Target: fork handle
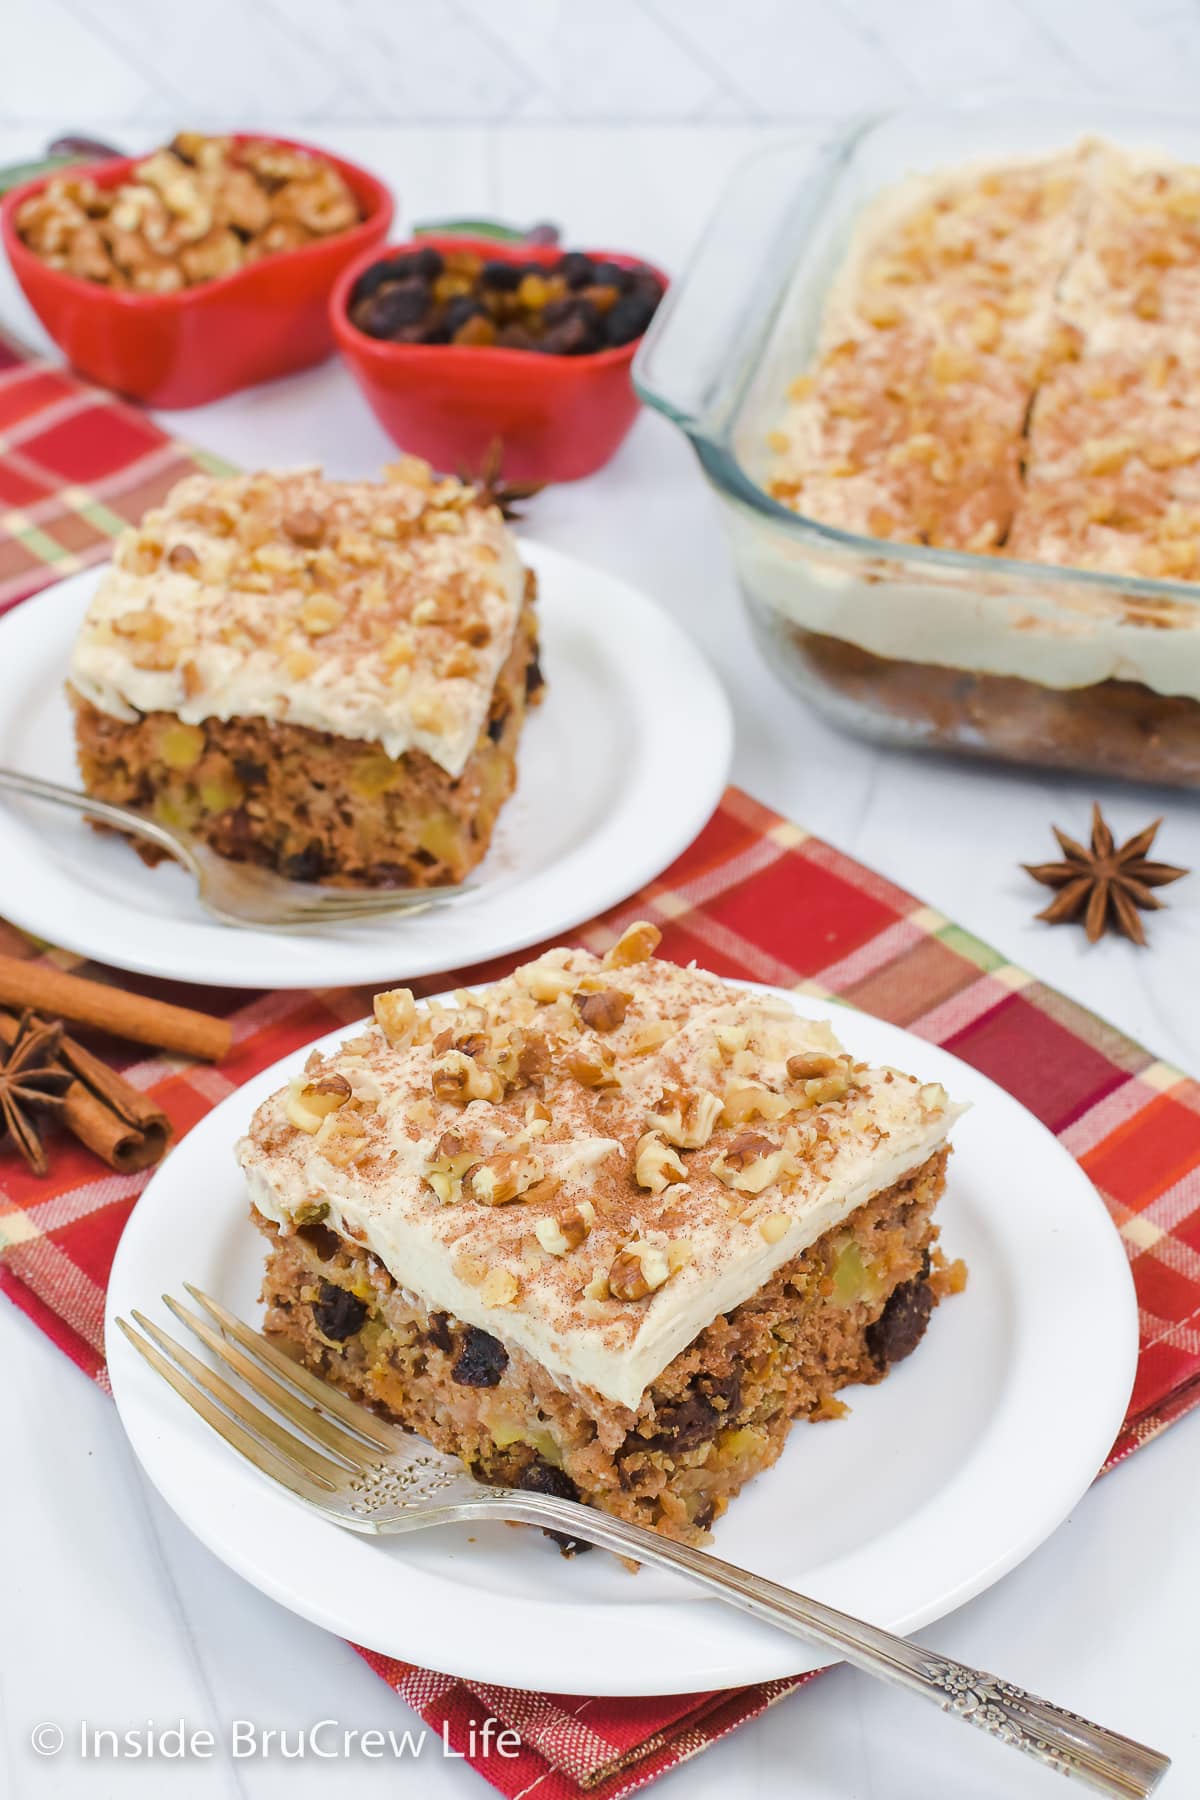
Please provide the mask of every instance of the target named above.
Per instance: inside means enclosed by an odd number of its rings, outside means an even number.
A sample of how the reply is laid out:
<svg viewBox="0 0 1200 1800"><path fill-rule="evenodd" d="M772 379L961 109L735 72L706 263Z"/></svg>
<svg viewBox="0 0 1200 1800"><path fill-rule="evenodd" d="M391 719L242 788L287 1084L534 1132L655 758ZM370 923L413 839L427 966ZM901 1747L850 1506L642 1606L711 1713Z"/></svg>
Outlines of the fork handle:
<svg viewBox="0 0 1200 1800"><path fill-rule="evenodd" d="M145 838L166 852L177 862L187 862L185 851L179 840L167 830L130 809L96 799L87 794L20 771L0 767L0 789L62 806L110 825L119 830Z"/></svg>
<svg viewBox="0 0 1200 1800"><path fill-rule="evenodd" d="M559 1530L625 1556L682 1573L755 1618L827 1648L864 1672L917 1694L1047 1766L1117 1800L1141 1800L1153 1793L1170 1765L1169 1758L1125 1736L1058 1707L988 1673L964 1665L692 1547L570 1501L509 1491L494 1511L500 1516Z"/></svg>

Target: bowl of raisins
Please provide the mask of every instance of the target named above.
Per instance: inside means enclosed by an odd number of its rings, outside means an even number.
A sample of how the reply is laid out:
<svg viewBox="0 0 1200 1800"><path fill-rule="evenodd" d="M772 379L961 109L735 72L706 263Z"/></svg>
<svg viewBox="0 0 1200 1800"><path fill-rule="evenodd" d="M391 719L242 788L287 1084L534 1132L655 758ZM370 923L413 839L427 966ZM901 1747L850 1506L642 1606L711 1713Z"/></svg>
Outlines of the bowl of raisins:
<svg viewBox="0 0 1200 1800"><path fill-rule="evenodd" d="M397 444L445 469L478 469L497 436L502 442L506 477L557 482L585 477L609 461L633 423L639 404L629 375L634 353L666 289L666 276L642 260L615 252L567 251L548 245L431 234L360 259L346 269L331 298L332 323L339 348L382 425Z"/></svg>

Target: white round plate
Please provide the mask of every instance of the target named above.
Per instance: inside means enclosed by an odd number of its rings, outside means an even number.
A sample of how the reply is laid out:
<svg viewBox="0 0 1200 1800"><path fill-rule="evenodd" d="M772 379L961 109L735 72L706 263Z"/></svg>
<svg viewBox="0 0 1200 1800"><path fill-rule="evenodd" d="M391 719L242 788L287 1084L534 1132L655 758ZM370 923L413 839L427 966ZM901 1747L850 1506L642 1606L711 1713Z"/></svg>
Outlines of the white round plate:
<svg viewBox="0 0 1200 1800"><path fill-rule="evenodd" d="M1070 1156L1028 1112L980 1073L899 1029L839 1007L838 1030L853 1055L939 1081L973 1108L956 1126L948 1192L940 1209L944 1249L969 1263L967 1290L937 1308L923 1345L876 1387L845 1390L853 1412L837 1424L797 1425L779 1462L744 1489L714 1531L717 1554L895 1631L909 1633L979 1593L1030 1553L1062 1521L1096 1474L1117 1434L1131 1390L1137 1354L1137 1311L1125 1254L1099 1197ZM230 1451L144 1363L113 1323L136 1306L180 1334L158 1297L192 1281L255 1321L264 1243L250 1224L232 1148L256 1105L304 1062L302 1050L234 1093L191 1131L144 1191L121 1240L108 1293L106 1337L114 1395L135 1452L167 1503L215 1554L269 1596L314 1622L385 1654L475 1680L563 1692L628 1695L706 1690L796 1674L831 1659L694 1592L683 1579L643 1568L636 1576L600 1552L565 1561L540 1533L497 1524L445 1527L390 1540L353 1535L315 1516ZM830 1009L788 994L803 1014L826 1017Z"/></svg>
<svg viewBox="0 0 1200 1800"><path fill-rule="evenodd" d="M628 896L660 873L693 840L721 798L732 752L732 720L724 692L697 649L674 622L641 592L555 550L524 541L522 551L539 578L545 697L526 724L520 749L518 790L502 813L489 854L471 878L472 892L423 914L291 935L223 927L206 916L184 871L165 863L150 872L123 840L98 835L78 815L0 794L0 915L56 944L118 968L211 985L287 988L395 981L474 964L562 933ZM101 573L93 569L60 583L0 619L0 764L78 787L70 710L63 691L72 641Z"/></svg>

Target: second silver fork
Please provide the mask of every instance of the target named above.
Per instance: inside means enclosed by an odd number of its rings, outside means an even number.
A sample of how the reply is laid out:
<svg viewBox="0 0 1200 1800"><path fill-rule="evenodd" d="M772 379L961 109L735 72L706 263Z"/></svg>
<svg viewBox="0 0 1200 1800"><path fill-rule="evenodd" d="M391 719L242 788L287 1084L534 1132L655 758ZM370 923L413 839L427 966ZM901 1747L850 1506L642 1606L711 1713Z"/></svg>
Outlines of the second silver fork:
<svg viewBox="0 0 1200 1800"><path fill-rule="evenodd" d="M1146 1800L1171 1764L1166 1756L979 1670L963 1665L697 1549L556 1494L481 1486L461 1463L361 1406L290 1360L280 1349L201 1290L185 1284L207 1319L164 1295L169 1310L217 1359L227 1373L218 1373L138 1311L117 1322L133 1347L219 1435L254 1467L338 1525L358 1532L392 1534L468 1520L497 1519L540 1526L557 1534L683 1574L717 1597L763 1622L820 1645L877 1678L906 1688L1043 1764L1117 1800ZM235 1375L271 1412L259 1408L226 1376Z"/></svg>
<svg viewBox="0 0 1200 1800"><path fill-rule="evenodd" d="M298 933L320 927L375 919L390 914L418 915L470 890L468 884L417 889L326 889L292 882L251 864L232 862L133 810L95 799L87 794L20 771L0 767L0 789L58 805L152 844L190 873L196 883L198 899L207 911L224 925Z"/></svg>

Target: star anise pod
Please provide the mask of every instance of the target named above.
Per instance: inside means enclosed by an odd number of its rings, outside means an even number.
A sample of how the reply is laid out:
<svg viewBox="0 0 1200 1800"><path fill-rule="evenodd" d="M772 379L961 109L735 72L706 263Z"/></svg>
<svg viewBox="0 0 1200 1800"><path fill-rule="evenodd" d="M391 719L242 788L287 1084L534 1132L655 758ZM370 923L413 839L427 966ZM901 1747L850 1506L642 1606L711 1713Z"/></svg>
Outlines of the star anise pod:
<svg viewBox="0 0 1200 1800"><path fill-rule="evenodd" d="M502 476L503 444L501 437L497 436L491 440L478 473L474 474L461 467L458 472L460 480L474 486L481 500L496 506L506 520L515 521L523 516L523 503L543 490L547 483L534 481L508 482Z"/></svg>
<svg viewBox="0 0 1200 1800"><path fill-rule="evenodd" d="M1158 910L1162 905L1151 890L1181 879L1189 870L1146 859L1162 821L1160 817L1118 848L1097 804L1093 806L1090 849L1071 838L1054 825L1052 829L1063 854L1063 861L1021 866L1037 881L1058 891L1049 905L1035 916L1052 924L1082 919L1088 940L1095 943L1111 925L1138 945L1147 943L1138 909Z"/></svg>
<svg viewBox="0 0 1200 1800"><path fill-rule="evenodd" d="M55 1065L64 1030L61 1021L46 1021L26 1009L21 1015L11 1044L0 1041L0 1137L8 1135L34 1174L45 1175L48 1167L44 1146L31 1114L34 1108L55 1108L63 1105L65 1092L73 1079L68 1069Z"/></svg>

